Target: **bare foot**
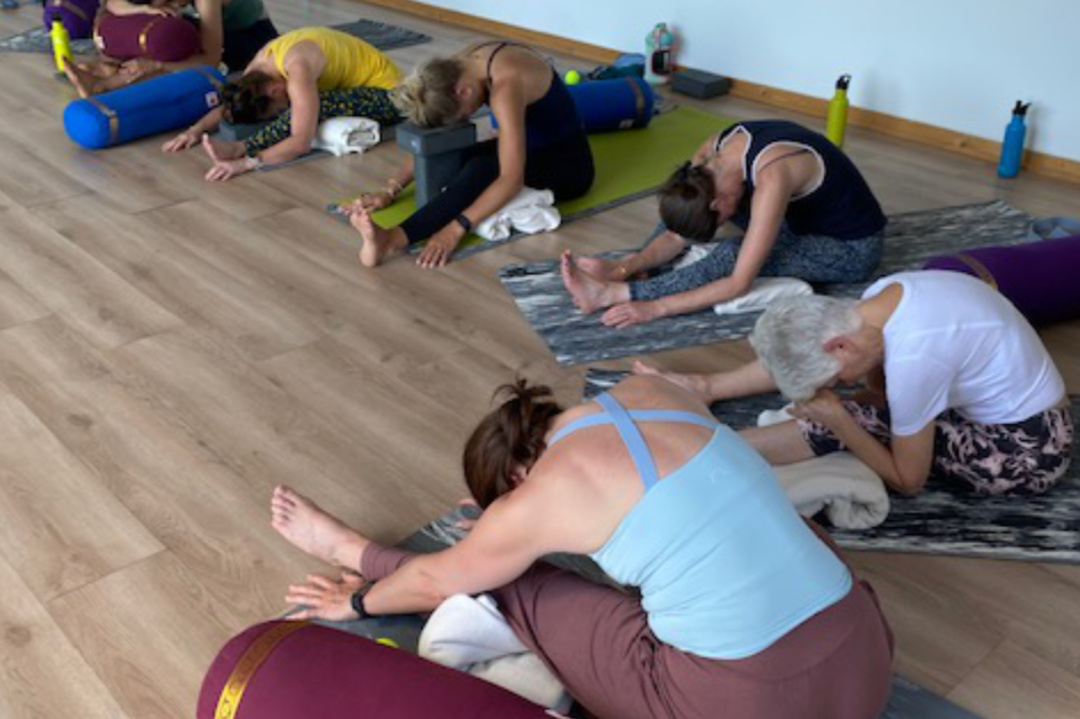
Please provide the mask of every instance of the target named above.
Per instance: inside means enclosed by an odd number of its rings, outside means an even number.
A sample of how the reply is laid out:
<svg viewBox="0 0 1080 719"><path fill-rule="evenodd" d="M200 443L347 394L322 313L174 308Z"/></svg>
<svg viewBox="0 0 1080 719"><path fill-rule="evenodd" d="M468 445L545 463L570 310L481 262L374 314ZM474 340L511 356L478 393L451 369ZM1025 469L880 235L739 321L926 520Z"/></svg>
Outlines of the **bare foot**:
<svg viewBox="0 0 1080 719"><path fill-rule="evenodd" d="M625 281L628 277L628 273L624 264L620 261L596 257L581 257L576 259L576 263L579 269L598 279L602 280Z"/></svg>
<svg viewBox="0 0 1080 719"><path fill-rule="evenodd" d="M319 508L315 503L286 486L279 486L274 489L271 501L272 527L292 544L303 551L328 563L357 570L364 550L369 542L359 534Z"/></svg>
<svg viewBox="0 0 1080 719"><path fill-rule="evenodd" d="M202 139L202 146L210 158L216 163L220 163L238 159L246 155L246 146L244 142L240 141L236 141L232 142L212 139L208 134L203 134Z"/></svg>
<svg viewBox="0 0 1080 719"><path fill-rule="evenodd" d="M368 210L362 209L349 215L350 224L357 229L362 238L362 244L359 253L359 261L364 267L372 268L377 266L390 256L402 251L408 244L402 233L384 229L375 224Z"/></svg>
<svg viewBox="0 0 1080 719"><path fill-rule="evenodd" d="M585 272L577 266L577 262L569 250L565 250L561 259L561 271L564 285L573 298L574 303L583 313L588 314L620 302L629 300L629 292L626 284L601 280Z"/></svg>
<svg viewBox="0 0 1080 719"><path fill-rule="evenodd" d="M640 361L635 361L632 367L632 371L635 375L659 377L681 387L702 400L706 403L711 403L712 399L709 392L709 386L707 375L669 372L662 371L655 367Z"/></svg>
<svg viewBox="0 0 1080 719"><path fill-rule="evenodd" d="M66 58L63 60L64 72L71 83L76 89L81 98L86 98L91 97L99 91L97 79L92 73L76 65Z"/></svg>

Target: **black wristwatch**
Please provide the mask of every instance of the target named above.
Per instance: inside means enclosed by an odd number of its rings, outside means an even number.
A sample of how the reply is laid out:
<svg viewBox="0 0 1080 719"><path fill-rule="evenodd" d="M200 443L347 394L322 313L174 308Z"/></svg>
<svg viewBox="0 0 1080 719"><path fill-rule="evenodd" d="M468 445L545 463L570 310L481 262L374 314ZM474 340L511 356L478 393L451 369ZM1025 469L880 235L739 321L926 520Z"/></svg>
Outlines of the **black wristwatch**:
<svg viewBox="0 0 1080 719"><path fill-rule="evenodd" d="M366 595L375 584L375 580L368 580L351 596L350 603L352 608L358 615L358 619L366 619L372 616L366 609L364 605L364 599Z"/></svg>
<svg viewBox="0 0 1080 719"><path fill-rule="evenodd" d="M466 215L463 213L457 216L456 219L457 223L464 229L466 233L470 232L473 228L473 224Z"/></svg>

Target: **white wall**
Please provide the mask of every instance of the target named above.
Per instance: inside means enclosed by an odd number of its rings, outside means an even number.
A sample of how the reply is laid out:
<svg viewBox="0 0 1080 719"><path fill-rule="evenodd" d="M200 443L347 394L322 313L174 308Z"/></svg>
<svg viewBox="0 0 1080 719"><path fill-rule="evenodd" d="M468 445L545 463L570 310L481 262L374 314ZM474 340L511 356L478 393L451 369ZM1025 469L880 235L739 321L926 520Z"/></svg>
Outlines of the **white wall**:
<svg viewBox="0 0 1080 719"><path fill-rule="evenodd" d="M1015 99L1034 102L1030 115L1028 148L1080 162L1080 52L1076 48L1080 25L1080 3L1076 0L720 0L676 0L668 3L640 0L424 0L434 5L605 47L631 52L644 52L644 36L657 21L675 25L682 43L676 60L681 64L808 95L831 96L834 79L845 71L855 76L849 95L854 105L999 142Z"/></svg>

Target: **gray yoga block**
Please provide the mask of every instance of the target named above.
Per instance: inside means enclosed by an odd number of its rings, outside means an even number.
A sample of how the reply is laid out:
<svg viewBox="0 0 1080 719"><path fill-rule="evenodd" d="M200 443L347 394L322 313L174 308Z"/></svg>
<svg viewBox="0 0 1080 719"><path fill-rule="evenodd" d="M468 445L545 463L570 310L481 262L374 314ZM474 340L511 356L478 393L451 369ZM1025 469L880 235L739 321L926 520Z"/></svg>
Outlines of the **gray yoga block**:
<svg viewBox="0 0 1080 719"><path fill-rule="evenodd" d="M697 98L706 99L726 94L732 85L730 79L704 71L691 69L686 69L675 73L672 77L670 86L674 91Z"/></svg>
<svg viewBox="0 0 1080 719"><path fill-rule="evenodd" d="M421 127L411 123L403 123L397 127L397 143L414 156L414 177L417 207L421 207L438 195L461 169L466 151L477 143L476 126L470 121L449 126L430 128Z"/></svg>

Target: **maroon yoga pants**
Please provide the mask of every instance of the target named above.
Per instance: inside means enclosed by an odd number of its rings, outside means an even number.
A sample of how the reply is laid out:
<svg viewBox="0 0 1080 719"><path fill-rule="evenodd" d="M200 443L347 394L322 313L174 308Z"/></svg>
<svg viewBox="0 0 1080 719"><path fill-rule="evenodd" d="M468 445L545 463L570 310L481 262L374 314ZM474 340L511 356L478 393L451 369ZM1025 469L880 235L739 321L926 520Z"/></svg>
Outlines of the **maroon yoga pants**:
<svg viewBox="0 0 1080 719"><path fill-rule="evenodd" d="M732 718L874 719L885 706L891 683L892 635L870 585L856 580L851 591L840 601L808 619L762 652L741 660L712 660L686 653L663 643L653 635L638 599L542 563L494 593L502 611L520 639L543 659L577 700L601 719L715 719ZM369 579L381 579L412 558L414 554L371 544L362 557L360 571ZM815 528L826 543L836 551L823 532Z"/></svg>

